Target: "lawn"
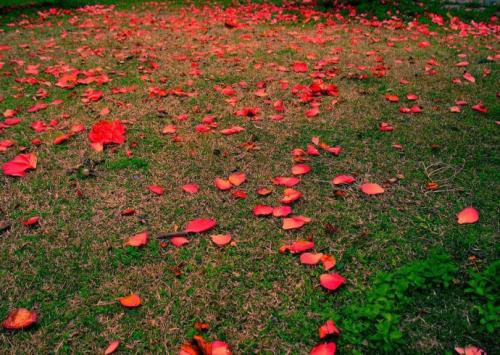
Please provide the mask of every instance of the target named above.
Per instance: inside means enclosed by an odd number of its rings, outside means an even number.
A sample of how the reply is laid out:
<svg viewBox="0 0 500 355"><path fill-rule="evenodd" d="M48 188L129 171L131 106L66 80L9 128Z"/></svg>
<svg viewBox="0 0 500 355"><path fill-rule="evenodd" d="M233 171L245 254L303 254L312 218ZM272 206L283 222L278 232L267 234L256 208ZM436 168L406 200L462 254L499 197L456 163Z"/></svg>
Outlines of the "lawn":
<svg viewBox="0 0 500 355"><path fill-rule="evenodd" d="M58 9L40 8L27 14L7 14L1 19L0 52L0 162L0 291L0 354L103 353L112 341L119 341L117 353L167 353L212 354L234 354L315 354L350 353L453 354L456 347L474 346L498 354L499 306L499 161L498 24L474 23L427 14L418 20L371 20L349 9L318 11L309 6L258 4L227 7L197 7L177 2L142 3ZM30 312L13 327L9 313L22 307Z"/></svg>

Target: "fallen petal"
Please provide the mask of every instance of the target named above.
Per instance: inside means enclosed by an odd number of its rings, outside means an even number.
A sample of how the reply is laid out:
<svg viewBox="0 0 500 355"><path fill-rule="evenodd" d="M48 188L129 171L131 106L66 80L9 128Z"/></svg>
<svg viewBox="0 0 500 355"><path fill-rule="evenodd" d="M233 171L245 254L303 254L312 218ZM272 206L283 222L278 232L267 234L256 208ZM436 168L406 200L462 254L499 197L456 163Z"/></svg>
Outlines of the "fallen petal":
<svg viewBox="0 0 500 355"><path fill-rule="evenodd" d="M320 285L329 290L335 290L340 287L340 286L346 282L346 279L340 275L336 273L331 273L333 274L322 274L320 277Z"/></svg>
<svg viewBox="0 0 500 355"><path fill-rule="evenodd" d="M194 219L189 222L186 226L185 231L189 233L199 233L212 229L217 224L216 220L212 219L208 219L198 218L199 219Z"/></svg>
<svg viewBox="0 0 500 355"><path fill-rule="evenodd" d="M230 243L232 239L230 234L224 234L226 235L220 234L216 234L218 235L213 235L212 234L211 239L217 246L222 247Z"/></svg>
<svg viewBox="0 0 500 355"><path fill-rule="evenodd" d="M458 224L471 224L476 223L479 219L479 211L472 207L467 207L457 214Z"/></svg>
<svg viewBox="0 0 500 355"><path fill-rule="evenodd" d="M19 308L10 312L7 317L2 323L2 327L7 330L17 330L24 329L28 328L33 325L37 322L37 315L36 313L24 308Z"/></svg>
<svg viewBox="0 0 500 355"><path fill-rule="evenodd" d="M132 295L125 296L118 299L121 305L127 308L135 308L140 306L141 305L141 301L140 297L136 294L130 294Z"/></svg>
<svg viewBox="0 0 500 355"><path fill-rule="evenodd" d="M383 193L385 190L379 185L375 183L365 183L360 186L361 191L366 194L369 195L374 195Z"/></svg>

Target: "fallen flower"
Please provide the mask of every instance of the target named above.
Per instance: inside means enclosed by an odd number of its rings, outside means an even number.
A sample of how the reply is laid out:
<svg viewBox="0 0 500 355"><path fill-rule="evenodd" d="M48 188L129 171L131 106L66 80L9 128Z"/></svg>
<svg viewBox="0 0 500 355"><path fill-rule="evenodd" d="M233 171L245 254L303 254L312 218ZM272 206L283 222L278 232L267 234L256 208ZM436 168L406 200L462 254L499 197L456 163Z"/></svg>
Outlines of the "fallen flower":
<svg viewBox="0 0 500 355"><path fill-rule="evenodd" d="M22 154L18 155L12 160L3 164L2 168L4 175L19 177L25 176L27 170L36 169L37 163L37 158L35 153L30 153L26 154Z"/></svg>

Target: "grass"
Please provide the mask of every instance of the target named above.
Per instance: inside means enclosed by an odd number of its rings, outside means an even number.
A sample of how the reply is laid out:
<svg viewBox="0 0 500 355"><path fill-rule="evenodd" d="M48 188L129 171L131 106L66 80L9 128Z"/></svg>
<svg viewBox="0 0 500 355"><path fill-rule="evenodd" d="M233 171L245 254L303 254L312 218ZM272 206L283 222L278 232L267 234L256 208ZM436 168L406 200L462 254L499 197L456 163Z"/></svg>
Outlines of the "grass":
<svg viewBox="0 0 500 355"><path fill-rule="evenodd" d="M205 338L228 341L235 353L307 353L318 341L317 328L325 321L333 318L343 332L337 341L341 353L380 353L397 344L399 353L444 353L471 343L495 354L499 351L495 334L482 325L481 311L499 300L492 290L485 296L477 289L495 290L490 281L498 255L498 124L499 109L497 94L498 63L483 60L494 53L495 36L462 37L442 30L430 37L410 30L367 27L354 20L343 27L264 22L235 30L225 28L216 10L185 12L171 4L122 6L118 16L73 13L6 27L1 44L8 43L13 49L2 53L0 110L19 108L22 123L0 133L0 139L14 139L18 144L0 155L2 164L18 154L21 144L38 153L39 166L22 179L0 176L0 219L13 225L0 239L0 319L17 306L36 310L41 318L35 328L15 333L0 331L0 353L98 353L113 339L121 340L120 351L134 353L176 353L181 344L196 334L195 321L210 323ZM277 205L283 189L270 184L271 177L290 174L292 149L305 148L313 136L344 149L338 158L323 152L308 162L314 170L297 185L304 197L293 205L294 213L312 217L312 222L296 232L283 231L279 219L253 217L251 210L257 204ZM340 95L330 111L327 107L334 98L323 98L320 115L309 120L304 115L309 106L298 102L289 89L281 90L279 80L310 85L313 79L306 74L278 71L272 62L289 68L294 61L308 61L310 72L317 61L334 56L332 48L343 48L339 63L328 67L338 75L324 81L338 85ZM60 147L50 141L77 122L89 128L106 106L112 111L108 117L127 120L127 142L98 153L92 151L86 134L76 135ZM333 294L323 291L318 280L324 270L301 265L295 256L277 253L281 245L313 235L317 250L337 258L335 270L349 281ZM79 101L86 85L67 91L54 86L55 78L42 70L61 61L83 70L101 67L113 81L103 86L88 85L105 93L101 101L87 105ZM231 233L236 243L221 249L212 244L207 233L193 237L191 243L179 249L158 243L157 234L182 228L191 218L209 216L218 219L217 233ZM402 339L384 341L385 330L377 328L377 320L358 315L365 301L393 297L383 289L397 289L404 301L389 316L397 317ZM249 179L241 188L248 192L248 199L238 200L212 186L214 177L225 177L234 171L244 171ZM238 135L196 134L193 128L210 113L218 116L219 129L241 124L246 130ZM27 76L12 60L41 65L38 77L52 84L32 86L15 82L14 78ZM275 110L253 92L262 80L271 99L285 101L285 120L277 122L267 119ZM60 97L64 103L33 114L27 112L39 87L51 94L46 103ZM335 194L329 180L341 173L356 174L357 182L342 197ZM149 98L149 86L199 92L197 97ZM468 205L480 210L480 221L473 225L457 225L455 214ZM463 76L464 69L454 66L465 52L476 83L453 84L450 79ZM140 250L123 246L127 237L144 230L150 231L151 241ZM364 180L382 183L387 191L378 197L366 197L356 188ZM39 134L30 129L30 123L58 118L63 112L70 116L53 129ZM233 109L213 87L235 83L239 102ZM144 304L138 309L124 310L115 299L132 292L139 293ZM242 106L261 107L264 120L255 122L233 115ZM398 107L414 105L404 98L410 92L418 94L422 114L400 114ZM445 266L433 269L438 251L453 266L452 279L443 284ZM163 125L174 123L184 141L178 144L160 133ZM83 56L76 50L84 45L106 49L102 56ZM369 74L380 56L389 69L383 78ZM200 185L200 192L190 197L180 187L191 181ZM19 222L37 214L41 216L40 225L30 229ZM433 77L424 72L430 57L440 62ZM152 195L146 188L153 183L166 187L164 196ZM237 17L245 24L257 10L237 10ZM459 98L469 102L459 114L448 110ZM259 197L253 192L263 185L275 190L269 197ZM113 95L110 89L138 85L135 92ZM490 110L485 115L469 108L481 100ZM378 125L382 120L395 126L392 133L379 132ZM386 42L400 35L411 39L389 48ZM400 95L401 103L388 103L383 97L388 92ZM443 188L435 192L426 190L426 183L439 180ZM189 76L192 61L198 62L202 76ZM248 152L240 145L254 141L260 149ZM135 216L120 216L120 210L137 208ZM320 45L309 39L322 36L332 41ZM354 79L364 65L369 79ZM409 290L404 283L406 277L418 278ZM39 136L45 143L35 148L30 141ZM177 121L176 115L189 113L187 121ZM427 49L417 45L426 39L432 43ZM190 60L178 61L174 57L184 54ZM403 145L402 151L391 147L396 143ZM152 60L160 69L150 70ZM483 78L484 68L492 72ZM401 86L401 78L411 82ZM247 89L237 84L245 80Z"/></svg>

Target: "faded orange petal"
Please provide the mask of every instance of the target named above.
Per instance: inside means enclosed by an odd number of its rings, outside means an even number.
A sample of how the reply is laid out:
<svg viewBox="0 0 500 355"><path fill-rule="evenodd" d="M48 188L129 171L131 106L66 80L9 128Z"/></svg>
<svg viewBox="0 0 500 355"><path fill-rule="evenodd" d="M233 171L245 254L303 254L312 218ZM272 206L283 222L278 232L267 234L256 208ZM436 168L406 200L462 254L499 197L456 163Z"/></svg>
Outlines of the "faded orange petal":
<svg viewBox="0 0 500 355"><path fill-rule="evenodd" d="M309 165L303 164L297 164L292 167L292 174L295 175L300 175L309 173L311 171L311 167Z"/></svg>
<svg viewBox="0 0 500 355"><path fill-rule="evenodd" d="M302 264L309 265L314 265L318 264L321 260L323 256L323 254L321 253L304 253L300 255L300 261Z"/></svg>
<svg viewBox="0 0 500 355"><path fill-rule="evenodd" d="M347 184L351 184L355 182L355 178L353 176L349 175L338 175L332 180L332 184L337 185Z"/></svg>
<svg viewBox="0 0 500 355"><path fill-rule="evenodd" d="M230 234L216 234L218 235L213 235L212 234L211 239L217 246L222 247L230 243L232 239Z"/></svg>
<svg viewBox="0 0 500 355"><path fill-rule="evenodd" d="M333 268L336 264L336 259L333 257L329 255L323 254L321 261L322 261L323 266L324 270L328 271L329 270Z"/></svg>
<svg viewBox="0 0 500 355"><path fill-rule="evenodd" d="M170 240L171 243L176 247L181 247L184 245L189 243L190 242L189 239L188 239L184 237L172 237Z"/></svg>
<svg viewBox="0 0 500 355"><path fill-rule="evenodd" d="M266 196L272 193L272 190L268 188L262 187L264 188L260 188L256 191L257 193L258 194L262 196Z"/></svg>
<svg viewBox="0 0 500 355"><path fill-rule="evenodd" d="M361 191L366 194L369 195L374 195L383 193L385 190L379 185L375 183L365 183L360 186Z"/></svg>
<svg viewBox="0 0 500 355"><path fill-rule="evenodd" d="M232 188L233 186L229 180L226 180L216 177L214 181L216 188L222 191L228 190Z"/></svg>
<svg viewBox="0 0 500 355"><path fill-rule="evenodd" d="M309 250L314 248L314 242L312 241L305 240L302 240L294 242L290 245L290 252L295 254L305 252L303 251Z"/></svg>
<svg viewBox="0 0 500 355"><path fill-rule="evenodd" d="M125 296L118 299L121 305L127 308L135 308L140 306L141 305L141 301L140 297L136 294L130 294L132 295Z"/></svg>
<svg viewBox="0 0 500 355"><path fill-rule="evenodd" d="M246 181L246 174L244 173L234 173L229 176L228 180L231 184L235 186L239 186Z"/></svg>
<svg viewBox="0 0 500 355"><path fill-rule="evenodd" d="M37 315L36 313L24 308L19 308L10 312L7 317L2 323L2 327L7 330L18 330L27 328L33 325L37 322Z"/></svg>
<svg viewBox="0 0 500 355"><path fill-rule="evenodd" d="M292 229L296 229L300 228L305 224L311 221L311 219L307 217L301 216L293 216L295 217L285 218L283 219L283 223L282 228L286 230Z"/></svg>
<svg viewBox="0 0 500 355"><path fill-rule="evenodd" d="M139 233L129 238L125 245L135 247L140 247L146 245L148 241L148 232L146 231Z"/></svg>
<svg viewBox="0 0 500 355"><path fill-rule="evenodd" d="M214 355L232 355L232 352L231 352L228 344L224 342L220 341L217 340L212 343L211 350L211 354Z"/></svg>
<svg viewBox="0 0 500 355"><path fill-rule="evenodd" d="M111 342L110 342L104 353L105 355L109 355L115 352L120 344L120 341L116 340Z"/></svg>

